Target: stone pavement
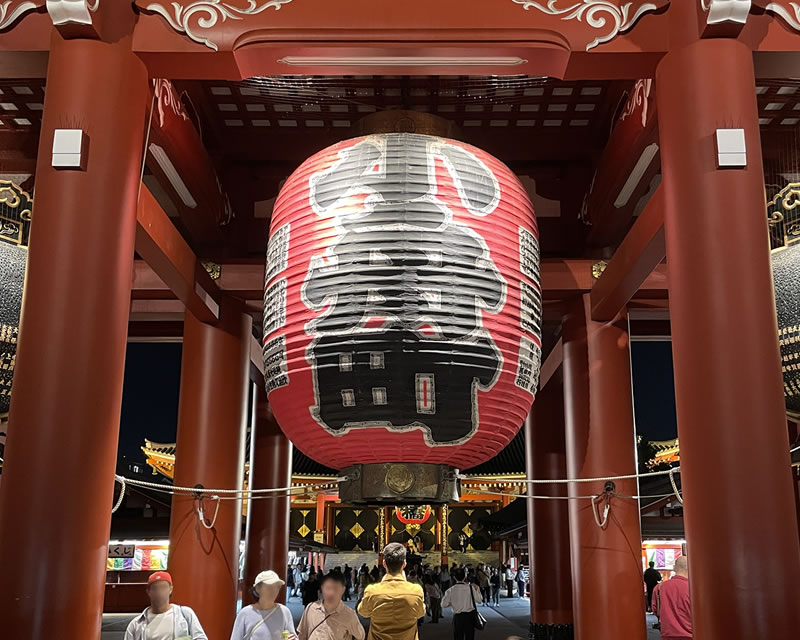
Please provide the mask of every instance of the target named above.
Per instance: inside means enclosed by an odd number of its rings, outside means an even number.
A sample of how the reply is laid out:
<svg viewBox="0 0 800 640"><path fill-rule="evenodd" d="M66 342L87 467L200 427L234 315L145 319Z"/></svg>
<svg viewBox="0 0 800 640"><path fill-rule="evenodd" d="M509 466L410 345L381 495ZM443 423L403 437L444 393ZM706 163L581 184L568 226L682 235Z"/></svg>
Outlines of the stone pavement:
<svg viewBox="0 0 800 640"><path fill-rule="evenodd" d="M528 598L500 598L500 608L480 607L481 612L489 623L484 631L475 633L477 640L506 640L510 637L516 636L527 639L530 605ZM100 640L124 640L124 631L133 616L129 614L104 614L103 619L103 631ZM435 625L427 621L421 627L420 640L449 640L452 636L452 613L446 609L442 620ZM289 607L297 624L302 614L303 608L299 598L290 598ZM652 625L656 620L654 616L648 614L648 640L660 640L660 633L652 629ZM229 640L226 638L213 638L209 640ZM348 605L353 607L355 602L351 600Z"/></svg>

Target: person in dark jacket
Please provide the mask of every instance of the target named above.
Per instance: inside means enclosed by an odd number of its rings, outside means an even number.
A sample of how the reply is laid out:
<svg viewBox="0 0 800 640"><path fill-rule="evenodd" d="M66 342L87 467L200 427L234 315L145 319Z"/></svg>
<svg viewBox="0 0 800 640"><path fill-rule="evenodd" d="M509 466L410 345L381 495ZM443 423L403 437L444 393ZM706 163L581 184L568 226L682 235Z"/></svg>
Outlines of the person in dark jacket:
<svg viewBox="0 0 800 640"><path fill-rule="evenodd" d="M662 581L663 577L659 571L655 569L655 562L649 562L649 568L644 573L644 580L647 592L647 613L652 612L652 601L654 589L658 583Z"/></svg>
<svg viewBox="0 0 800 640"><path fill-rule="evenodd" d="M319 584L316 572L312 569L307 580L303 583L302 590L302 600L304 607L318 600L319 592Z"/></svg>

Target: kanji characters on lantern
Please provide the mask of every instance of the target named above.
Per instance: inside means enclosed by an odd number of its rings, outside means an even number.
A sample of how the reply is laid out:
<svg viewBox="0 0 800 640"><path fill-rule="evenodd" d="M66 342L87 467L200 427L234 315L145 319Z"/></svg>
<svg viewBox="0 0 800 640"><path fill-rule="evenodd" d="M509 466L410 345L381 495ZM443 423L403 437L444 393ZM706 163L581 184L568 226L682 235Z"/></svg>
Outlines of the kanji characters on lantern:
<svg viewBox="0 0 800 640"><path fill-rule="evenodd" d="M380 134L343 142L309 159L287 182L274 207L265 286L264 345L267 385L276 418L295 444L314 458L334 466L381 461L381 455L370 443L394 442L391 461L421 461L466 466L479 463L513 437L529 408L536 385L540 356L541 293L538 278L538 242L532 208L523 188L507 168L481 151L451 140L415 134Z"/></svg>

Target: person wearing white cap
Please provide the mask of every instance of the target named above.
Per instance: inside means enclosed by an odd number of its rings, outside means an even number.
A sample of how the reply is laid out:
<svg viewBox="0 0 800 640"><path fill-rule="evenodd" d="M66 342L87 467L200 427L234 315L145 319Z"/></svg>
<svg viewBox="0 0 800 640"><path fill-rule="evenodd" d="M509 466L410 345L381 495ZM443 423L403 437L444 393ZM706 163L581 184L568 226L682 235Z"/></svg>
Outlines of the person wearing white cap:
<svg viewBox="0 0 800 640"><path fill-rule="evenodd" d="M253 595L259 599L256 603L242 608L236 618L230 640L296 640L295 630L290 610L282 604L275 602L276 597L285 583L273 570L267 570L258 574L253 585Z"/></svg>

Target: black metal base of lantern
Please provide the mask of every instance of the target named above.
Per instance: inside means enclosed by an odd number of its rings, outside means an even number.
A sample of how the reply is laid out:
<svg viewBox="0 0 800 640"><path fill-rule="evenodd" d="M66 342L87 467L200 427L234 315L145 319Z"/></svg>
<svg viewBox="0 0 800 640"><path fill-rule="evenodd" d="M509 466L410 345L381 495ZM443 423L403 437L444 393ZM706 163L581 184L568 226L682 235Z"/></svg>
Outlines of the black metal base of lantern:
<svg viewBox="0 0 800 640"><path fill-rule="evenodd" d="M410 504L443 504L456 501L460 498L460 483L458 479L458 470L447 465L416 463L374 463L347 467L340 472L344 479L339 481L339 495L342 502L359 503Z"/></svg>
<svg viewBox="0 0 800 640"><path fill-rule="evenodd" d="M574 636L574 629L573 625L538 624L530 622L528 640L573 640Z"/></svg>

